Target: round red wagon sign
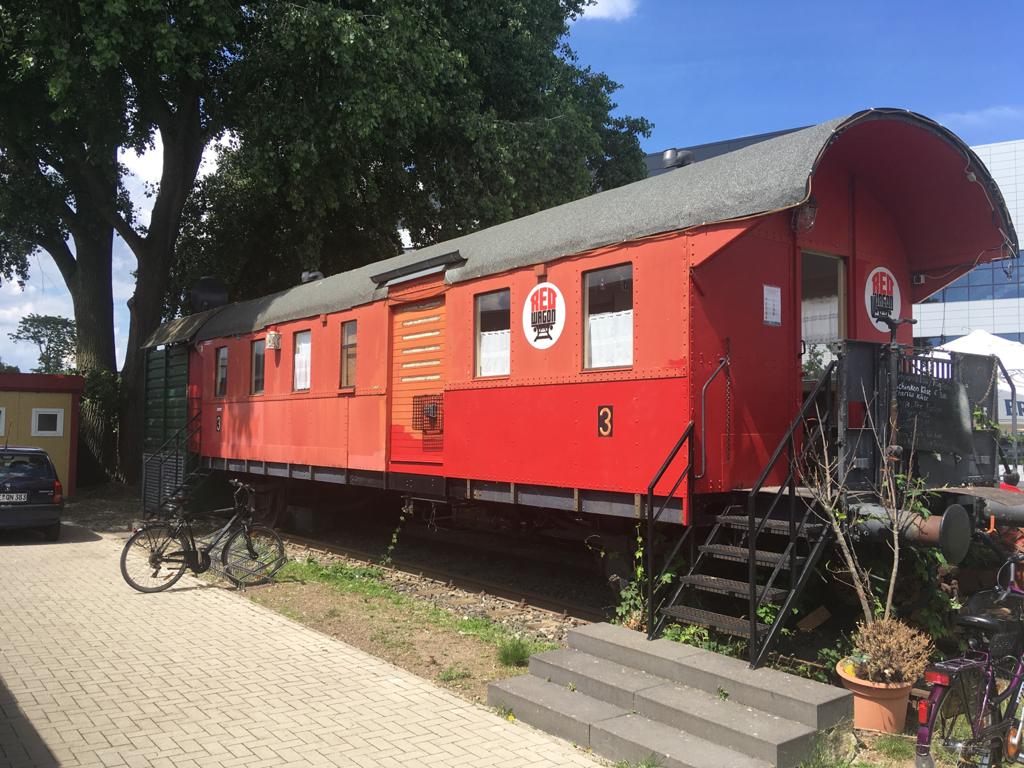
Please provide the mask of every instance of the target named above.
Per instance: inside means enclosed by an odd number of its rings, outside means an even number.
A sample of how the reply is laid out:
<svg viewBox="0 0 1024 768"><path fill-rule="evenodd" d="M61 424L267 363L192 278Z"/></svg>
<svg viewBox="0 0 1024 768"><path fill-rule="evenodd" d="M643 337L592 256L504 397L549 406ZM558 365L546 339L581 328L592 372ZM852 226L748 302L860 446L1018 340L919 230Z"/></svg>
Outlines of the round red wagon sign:
<svg viewBox="0 0 1024 768"><path fill-rule="evenodd" d="M545 282L535 286L528 295L524 304L522 315L523 332L532 347L539 349L547 349L554 345L564 329L566 311L564 298L560 290L553 283Z"/></svg>
<svg viewBox="0 0 1024 768"><path fill-rule="evenodd" d="M883 267L877 267L869 273L864 288L865 304L869 318L874 328L882 333L888 333L888 327L877 318L887 316L895 319L899 318L901 310L901 300L899 286L892 272Z"/></svg>

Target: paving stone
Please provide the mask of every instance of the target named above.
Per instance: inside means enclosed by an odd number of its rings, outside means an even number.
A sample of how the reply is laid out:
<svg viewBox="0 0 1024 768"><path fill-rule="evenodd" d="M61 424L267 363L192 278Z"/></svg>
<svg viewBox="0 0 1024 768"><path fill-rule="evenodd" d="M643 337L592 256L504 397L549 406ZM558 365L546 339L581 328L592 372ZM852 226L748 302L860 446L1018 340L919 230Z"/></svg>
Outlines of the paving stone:
<svg viewBox="0 0 1024 768"><path fill-rule="evenodd" d="M187 576L168 592L149 596L132 591L122 580L117 566L123 539L95 536L68 524L61 543L38 543L0 533L0 738L7 761L39 766L162 768L248 766L466 766L470 768L554 766L594 768L596 761L569 745L518 722L512 723L383 661L282 617L226 589Z"/></svg>

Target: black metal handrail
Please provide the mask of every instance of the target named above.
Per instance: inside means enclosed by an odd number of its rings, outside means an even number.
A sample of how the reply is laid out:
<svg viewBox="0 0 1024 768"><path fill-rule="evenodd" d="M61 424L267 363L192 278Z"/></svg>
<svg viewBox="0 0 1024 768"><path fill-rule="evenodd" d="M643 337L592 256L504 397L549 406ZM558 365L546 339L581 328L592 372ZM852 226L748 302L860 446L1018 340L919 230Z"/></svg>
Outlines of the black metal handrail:
<svg viewBox="0 0 1024 768"><path fill-rule="evenodd" d="M796 460L795 451L796 433L803 425L809 410L826 384L830 385L832 376L837 367L837 360L833 360L828 365L815 385L804 401L799 411L747 495L748 526L748 560L750 636L749 649L751 666L756 666L760 658L758 638L758 612L763 594L767 594L767 588L760 588L757 582L757 540L782 497L783 493L789 491L789 567L791 580L790 591L796 589L798 576L796 568L797 537L807 520L807 511L798 525L796 518ZM757 497L784 452L787 456L788 470L766 512L758 524L756 512ZM768 586L773 583L781 565L781 560L771 575ZM831 409L829 405L825 410L827 419Z"/></svg>
<svg viewBox="0 0 1024 768"><path fill-rule="evenodd" d="M201 411L197 411L184 424L162 443L158 449L144 458L143 465L143 485L142 494L144 507L147 499L147 488L149 471L154 460L157 460L157 471L158 475L156 508L160 508L166 499L178 491L188 472L182 461L183 456L186 462L189 454L188 447L189 443L194 436L200 432L201 424ZM163 472L164 465L172 456L175 460L174 464L176 473L180 467L181 478L179 484L170 495L164 495Z"/></svg>
<svg viewBox="0 0 1024 768"><path fill-rule="evenodd" d="M644 563L647 582L647 615L648 638L654 639L659 627L655 619L659 607L655 603L656 594L680 549L692 530L689 525L666 559L660 571L655 577L656 563L654 549L654 528L682 483L686 482L685 496L681 507L692 514L691 504L693 496L693 468L694 454L692 437L695 423L691 420L686 428L649 484L647 490L645 509L646 538ZM655 513L655 490L685 444L687 448L687 463Z"/></svg>

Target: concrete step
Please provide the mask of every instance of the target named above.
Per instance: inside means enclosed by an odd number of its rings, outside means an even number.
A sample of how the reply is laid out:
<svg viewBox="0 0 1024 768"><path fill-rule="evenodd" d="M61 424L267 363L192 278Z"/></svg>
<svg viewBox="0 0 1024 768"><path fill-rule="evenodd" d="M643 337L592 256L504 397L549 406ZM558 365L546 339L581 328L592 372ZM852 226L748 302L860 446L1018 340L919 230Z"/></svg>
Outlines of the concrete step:
<svg viewBox="0 0 1024 768"><path fill-rule="evenodd" d="M666 684L667 680L615 662L571 649L559 649L534 655L530 660L530 674L563 687L572 685L577 691L619 707L628 712L635 709L635 696L638 691Z"/></svg>
<svg viewBox="0 0 1024 768"><path fill-rule="evenodd" d="M686 732L697 737L784 768L796 766L811 753L815 731L809 726L773 716L711 693L673 683L665 679L579 651L562 649L535 655L530 662L530 673L563 687L572 686L576 691Z"/></svg>
<svg viewBox="0 0 1024 768"><path fill-rule="evenodd" d="M653 756L656 764L665 768L772 768L768 763L700 738L662 723L650 720L637 714L629 714L597 723L592 727L590 747L598 754L612 760L638 763Z"/></svg>
<svg viewBox="0 0 1024 768"><path fill-rule="evenodd" d="M821 730L827 729L852 716L852 696L847 691L767 668L752 670L746 662L664 639L648 641L645 635L612 624L598 623L570 630L567 641L571 648L693 688L717 695L719 688L728 695L728 700Z"/></svg>
<svg viewBox="0 0 1024 768"><path fill-rule="evenodd" d="M524 675L492 683L488 687L488 705L500 709L508 709L519 719L539 729L585 747L590 747L592 726L597 723L627 714L627 710L578 692L570 691L566 686L548 682L532 675Z"/></svg>
<svg viewBox="0 0 1024 768"><path fill-rule="evenodd" d="M779 768L795 768L812 755L817 731L811 726L769 714L731 700L731 696L710 692L672 683L640 691L636 695L634 709L641 716L685 731L695 736L767 762Z"/></svg>

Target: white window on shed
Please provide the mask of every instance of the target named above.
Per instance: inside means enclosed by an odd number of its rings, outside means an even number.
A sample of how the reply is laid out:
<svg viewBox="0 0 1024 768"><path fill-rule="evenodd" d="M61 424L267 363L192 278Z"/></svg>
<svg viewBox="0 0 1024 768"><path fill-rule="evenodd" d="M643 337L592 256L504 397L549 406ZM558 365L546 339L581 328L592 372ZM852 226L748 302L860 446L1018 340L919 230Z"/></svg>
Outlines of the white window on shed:
<svg viewBox="0 0 1024 768"><path fill-rule="evenodd" d="M293 370L293 390L298 391L310 389L311 347L311 331L307 330L294 333Z"/></svg>
<svg viewBox="0 0 1024 768"><path fill-rule="evenodd" d="M64 433L64 408L33 408L31 416L31 437L62 437Z"/></svg>

